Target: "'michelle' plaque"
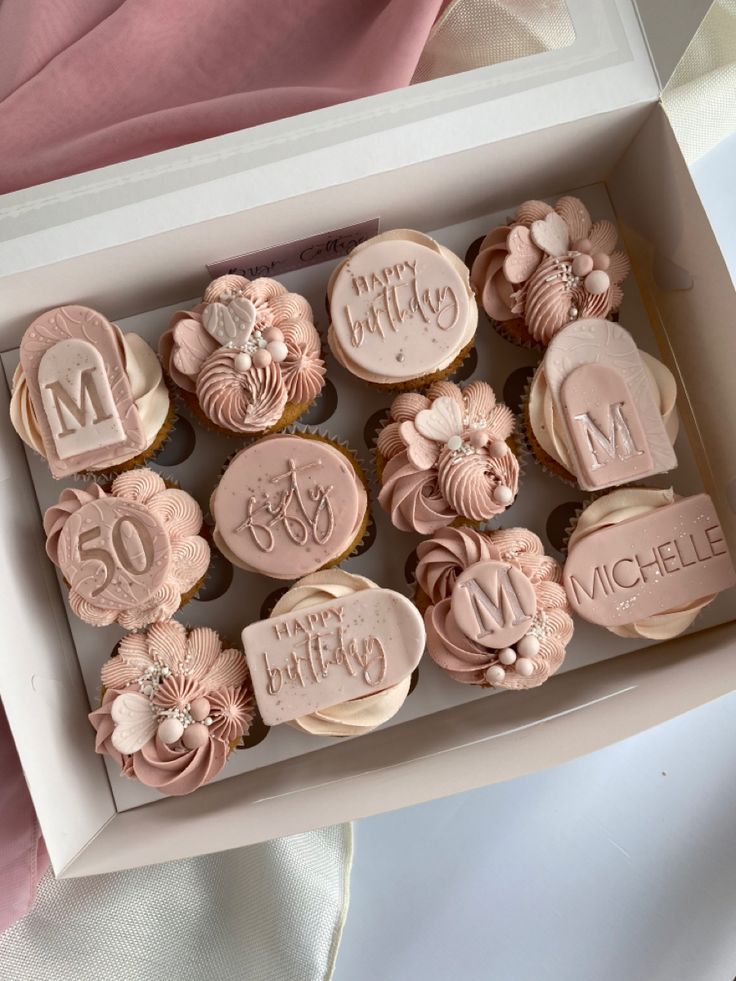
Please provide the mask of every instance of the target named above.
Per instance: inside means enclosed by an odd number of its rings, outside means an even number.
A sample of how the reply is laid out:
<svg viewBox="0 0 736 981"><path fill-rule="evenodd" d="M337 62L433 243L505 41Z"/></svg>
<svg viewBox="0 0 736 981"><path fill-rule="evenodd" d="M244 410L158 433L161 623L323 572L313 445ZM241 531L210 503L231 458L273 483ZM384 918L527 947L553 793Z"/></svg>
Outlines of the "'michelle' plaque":
<svg viewBox="0 0 736 981"><path fill-rule="evenodd" d="M574 612L591 622L606 627L614 627L677 609L683 609L736 584L736 575L714 506L708 494L701 494L679 501L642 516L597 530L572 547L564 568L564 585Z"/></svg>
<svg viewBox="0 0 736 981"><path fill-rule="evenodd" d="M259 709L266 725L276 725L322 709L376 692L396 684L411 674L421 658L425 643L424 625L420 614L407 598L391 590L376 587L307 608L253 623L242 631L242 640Z"/></svg>

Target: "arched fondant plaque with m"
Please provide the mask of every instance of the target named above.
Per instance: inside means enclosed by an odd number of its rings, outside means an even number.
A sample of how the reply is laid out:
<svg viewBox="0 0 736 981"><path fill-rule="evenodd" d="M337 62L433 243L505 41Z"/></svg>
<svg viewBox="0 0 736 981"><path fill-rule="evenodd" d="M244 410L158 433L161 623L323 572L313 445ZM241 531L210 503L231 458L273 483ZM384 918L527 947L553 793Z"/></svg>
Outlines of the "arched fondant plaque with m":
<svg viewBox="0 0 736 981"><path fill-rule="evenodd" d="M20 361L28 383L32 403L52 474L58 479L88 469L102 470L126 452L132 456L146 448L146 439L139 413L136 407L120 349L112 325L97 312L81 305L52 309L35 320L26 332L20 346Z"/></svg>
<svg viewBox="0 0 736 981"><path fill-rule="evenodd" d="M677 466L676 457L663 421L655 387L631 335L620 324L598 319L586 319L569 325L552 339L544 357L544 370L555 410L564 425L565 438L580 488L592 491L612 487L671 470Z"/></svg>

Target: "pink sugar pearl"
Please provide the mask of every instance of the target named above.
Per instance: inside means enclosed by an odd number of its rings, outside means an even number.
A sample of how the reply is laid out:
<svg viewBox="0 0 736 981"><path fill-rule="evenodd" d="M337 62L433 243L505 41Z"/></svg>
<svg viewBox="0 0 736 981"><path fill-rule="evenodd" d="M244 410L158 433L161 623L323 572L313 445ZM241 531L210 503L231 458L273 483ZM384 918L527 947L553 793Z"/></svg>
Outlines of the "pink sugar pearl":
<svg viewBox="0 0 736 981"><path fill-rule="evenodd" d="M572 270L575 276L583 277L593 271L594 265L594 261L592 257L586 253L582 253L574 258L572 264Z"/></svg>
<svg viewBox="0 0 736 981"><path fill-rule="evenodd" d="M202 722L209 715L210 709L210 703L208 699L204 697L194 698L190 706L190 713L193 719L197 722Z"/></svg>
<svg viewBox="0 0 736 981"><path fill-rule="evenodd" d="M258 368L264 368L270 365L272 360L272 357L269 351L265 349L257 349L252 356L253 360L253 364Z"/></svg>
<svg viewBox="0 0 736 981"><path fill-rule="evenodd" d="M284 339L284 333L277 327L272 326L266 329L263 333L263 338L268 342L282 342Z"/></svg>
<svg viewBox="0 0 736 981"><path fill-rule="evenodd" d="M199 721L186 727L182 737L182 741L185 747L192 750L200 748L206 744L209 738L209 733L207 727Z"/></svg>

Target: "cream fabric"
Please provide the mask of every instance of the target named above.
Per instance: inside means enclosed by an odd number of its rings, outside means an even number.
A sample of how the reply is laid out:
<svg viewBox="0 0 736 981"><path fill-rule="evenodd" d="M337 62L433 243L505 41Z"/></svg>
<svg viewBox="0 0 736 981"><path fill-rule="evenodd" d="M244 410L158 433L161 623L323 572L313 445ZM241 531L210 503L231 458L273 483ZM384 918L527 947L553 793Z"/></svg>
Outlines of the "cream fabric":
<svg viewBox="0 0 736 981"><path fill-rule="evenodd" d="M567 46L574 41L574 30L564 0L452 0L433 28L413 78L416 83ZM715 0L663 93L663 101L687 160L690 164L736 130L736 0Z"/></svg>
<svg viewBox="0 0 736 981"><path fill-rule="evenodd" d="M434 26L424 49L413 78L414 83L421 82L476 68L511 60L566 46L574 41L575 35L565 0L452 0Z"/></svg>
<svg viewBox="0 0 736 981"><path fill-rule="evenodd" d="M736 0L716 0L706 16L676 69L663 95L663 101L687 161L691 163L736 131Z"/></svg>
<svg viewBox="0 0 736 981"><path fill-rule="evenodd" d="M49 872L40 884L35 908L0 937L0 977L5 981L215 981L326 981L331 978L348 903L352 847L351 825L342 825L246 848L121 873L56 881Z"/></svg>

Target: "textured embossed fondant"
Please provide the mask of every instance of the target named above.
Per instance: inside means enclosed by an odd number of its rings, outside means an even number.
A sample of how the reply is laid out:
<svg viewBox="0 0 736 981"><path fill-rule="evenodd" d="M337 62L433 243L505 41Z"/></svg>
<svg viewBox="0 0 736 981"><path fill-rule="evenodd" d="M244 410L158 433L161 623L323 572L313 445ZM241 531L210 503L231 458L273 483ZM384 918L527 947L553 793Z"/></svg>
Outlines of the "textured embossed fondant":
<svg viewBox="0 0 736 981"><path fill-rule="evenodd" d="M421 616L408 599L390 589L370 588L252 624L243 629L242 639L257 702L264 721L271 726L390 688L410 676L424 651L425 633Z"/></svg>
<svg viewBox="0 0 736 981"><path fill-rule="evenodd" d="M81 305L50 310L34 321L25 333L20 346L20 359L49 466L54 477L64 477L85 469L103 469L127 453L129 459L146 448L146 438L141 418L135 403L113 326L97 312Z"/></svg>
<svg viewBox="0 0 736 981"><path fill-rule="evenodd" d="M652 508L621 521L612 520L572 540L564 571L564 584L571 604L576 613L594 623L611 628L620 627L671 612L699 608L720 592L736 584L736 576L714 505L708 495L701 494ZM650 496L663 492L641 490L635 492L644 504ZM605 507L605 499L599 499L598 508Z"/></svg>
<svg viewBox="0 0 736 981"><path fill-rule="evenodd" d="M216 523L215 535L217 543L234 563L276 578L293 579L318 569L339 557L353 542L364 519L367 502L365 489L348 458L325 440L295 435L276 435L264 439L240 452L230 463L213 495L211 504Z"/></svg>
<svg viewBox="0 0 736 981"><path fill-rule="evenodd" d="M665 427L659 402L659 394L631 336L621 325L605 320L588 319L571 324L551 339L543 361L544 374L552 401L564 426L565 440L578 482L584 490L598 490L673 469L677 462L670 438Z"/></svg>
<svg viewBox="0 0 736 981"><path fill-rule="evenodd" d="M389 383L420 377L441 370L453 361L474 335L477 317L469 286L468 272L459 260L428 237L409 230L393 230L359 245L337 269L330 281L328 291L331 317L330 344L336 356L352 372L367 380Z"/></svg>

